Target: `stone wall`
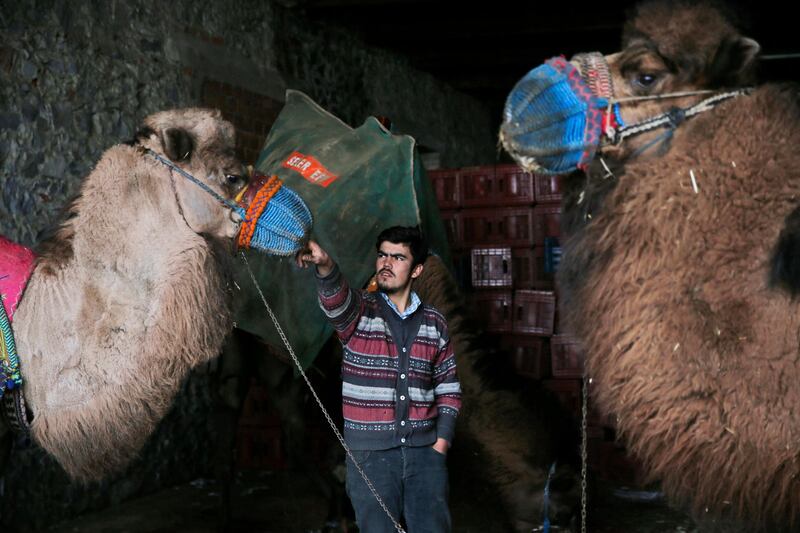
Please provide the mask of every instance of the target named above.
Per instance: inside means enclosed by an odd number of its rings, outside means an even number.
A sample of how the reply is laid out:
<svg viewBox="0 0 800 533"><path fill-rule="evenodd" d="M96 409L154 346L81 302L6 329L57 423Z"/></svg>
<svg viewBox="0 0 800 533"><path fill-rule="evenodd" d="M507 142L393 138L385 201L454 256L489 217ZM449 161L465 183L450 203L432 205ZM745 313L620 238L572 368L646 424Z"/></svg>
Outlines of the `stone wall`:
<svg viewBox="0 0 800 533"><path fill-rule="evenodd" d="M0 0L0 234L27 245L36 245L39 233L56 222L62 208L107 147L130 138L145 115L167 108L197 105L219 106L239 130L239 155L252 163L289 87L302 90L345 121L358 126L370 113L391 117L397 132L413 135L427 150L437 152L444 167L492 163L496 151L489 113L480 103L413 69L401 58L365 46L347 33L309 23L298 10L276 3L258 1L158 0L43 0L19 2ZM29 530L163 486L210 474L212 457L207 444L214 438L209 419L213 376L198 370L189 378L172 411L127 473L95 486L72 485L57 465L34 447L17 447L13 453L14 464L3 478L0 507L5 527Z"/></svg>
<svg viewBox="0 0 800 533"><path fill-rule="evenodd" d="M307 93L321 105L351 125L360 125L368 115L385 116L392 120L394 131L411 135L421 145L440 154L442 167L455 167L494 163L496 158L496 137L488 110L474 99L456 91L427 74L411 69L406 61L385 51L363 48L353 36L332 30L319 34L319 29L292 15L292 10L276 9L276 21L285 31L275 33L276 66L286 78L293 81L293 86Z"/></svg>
<svg viewBox="0 0 800 533"><path fill-rule="evenodd" d="M302 89L323 106L350 124L359 125L370 113L391 117L397 132L413 135L424 148L438 152L443 166L463 166L493 162L496 147L488 112L479 102L408 66L407 62L384 51L366 48L347 33L310 24L292 9L255 0L232 3L184 0L165 4L151 0L124 2L120 0L14 2L3 0L0 24L0 195L4 209L0 213L0 233L27 244L34 244L38 231L52 223L65 199L77 191L81 179L92 167L104 149L131 136L140 120L151 112L172 107L205 104L203 86L213 80L280 102L287 87Z"/></svg>

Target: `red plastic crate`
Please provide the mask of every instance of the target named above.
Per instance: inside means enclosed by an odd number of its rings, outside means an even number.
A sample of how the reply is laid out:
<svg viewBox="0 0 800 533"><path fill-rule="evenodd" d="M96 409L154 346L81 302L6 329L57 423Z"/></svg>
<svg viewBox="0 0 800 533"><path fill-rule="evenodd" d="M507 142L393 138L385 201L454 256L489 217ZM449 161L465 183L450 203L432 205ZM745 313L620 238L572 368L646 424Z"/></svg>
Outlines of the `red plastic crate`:
<svg viewBox="0 0 800 533"><path fill-rule="evenodd" d="M509 290L486 290L473 292L472 299L476 314L489 332L507 333L512 331L512 292Z"/></svg>
<svg viewBox="0 0 800 533"><path fill-rule="evenodd" d="M444 225L448 242L452 247L461 247L463 239L462 232L461 216L460 212L454 211L441 211L440 215Z"/></svg>
<svg viewBox="0 0 800 533"><path fill-rule="evenodd" d="M562 199L562 190L561 185L562 177L558 175L552 175L534 174L535 201L538 203L559 203Z"/></svg>
<svg viewBox="0 0 800 533"><path fill-rule="evenodd" d="M252 427L240 427L237 433L236 452L236 462L238 467L242 469L282 469L287 467L286 453L283 446L280 428L268 427L264 428Z"/></svg>
<svg viewBox="0 0 800 533"><path fill-rule="evenodd" d="M554 292L550 291L522 290L515 290L514 295L513 332L517 333L547 336L551 335L553 331L556 301Z"/></svg>
<svg viewBox="0 0 800 533"><path fill-rule="evenodd" d="M459 176L461 203L464 207L499 207L517 205L530 205L535 202L534 183L533 175L512 164L504 165L461 168Z"/></svg>
<svg viewBox="0 0 800 533"><path fill-rule="evenodd" d="M563 409L577 420L580 419L582 408L582 389L581 380L571 379L551 379L542 381L543 386L555 395Z"/></svg>
<svg viewBox="0 0 800 533"><path fill-rule="evenodd" d="M511 248L473 248L471 251L471 282L473 287L512 287L512 252Z"/></svg>
<svg viewBox="0 0 800 533"><path fill-rule="evenodd" d="M463 243L468 246L522 247L531 245L533 240L533 230L534 208L526 207L516 208L478 209L464 210L460 212L460 221Z"/></svg>
<svg viewBox="0 0 800 533"><path fill-rule="evenodd" d="M460 207L461 203L459 169L442 169L440 170L432 170L428 172L428 176L432 184L434 190L438 205L440 209L452 209Z"/></svg>
<svg viewBox="0 0 800 533"><path fill-rule="evenodd" d="M508 352L512 364L517 374L534 379L543 379L550 376L550 359L548 346L546 338L514 335L502 336L501 343L501 347Z"/></svg>
<svg viewBox="0 0 800 533"><path fill-rule="evenodd" d="M554 278L553 274L544 273L544 247L527 248L512 248L512 257L513 287L519 289L538 289L542 290L553 289L554 285Z"/></svg>
<svg viewBox="0 0 800 533"><path fill-rule="evenodd" d="M518 166L513 164L506 165L497 165L495 168L495 177L494 182L495 188L494 193L497 205L530 205L535 202L534 183L534 176L530 173L525 171Z"/></svg>
<svg viewBox="0 0 800 533"><path fill-rule="evenodd" d="M532 218L533 234L533 244L536 246L543 246L545 241L545 237L560 237L560 223L561 205L537 205L533 210Z"/></svg>
<svg viewBox="0 0 800 533"><path fill-rule="evenodd" d="M246 396L242 406L242 411L238 422L239 426L244 426L264 428L265 427L280 427L281 424L280 417L270 401L268 391L266 387L253 381L250 385Z"/></svg>
<svg viewBox="0 0 800 533"><path fill-rule="evenodd" d="M584 352L578 340L570 335L553 335L550 342L551 346L552 372L554 377L575 378L579 378L583 376L584 357Z"/></svg>
<svg viewBox="0 0 800 533"><path fill-rule="evenodd" d="M496 198L495 170L493 166L484 166L480 167L467 167L460 170L459 177L461 197L461 203L464 207L487 206L495 205Z"/></svg>

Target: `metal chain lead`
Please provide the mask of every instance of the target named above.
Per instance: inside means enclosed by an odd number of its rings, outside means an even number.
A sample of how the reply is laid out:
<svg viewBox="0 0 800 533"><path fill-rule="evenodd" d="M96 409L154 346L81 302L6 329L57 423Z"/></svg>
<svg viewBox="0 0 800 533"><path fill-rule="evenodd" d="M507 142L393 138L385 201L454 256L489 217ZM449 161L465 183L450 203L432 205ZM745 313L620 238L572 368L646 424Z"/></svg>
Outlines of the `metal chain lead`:
<svg viewBox="0 0 800 533"><path fill-rule="evenodd" d="M581 533L586 533L587 503L587 425L588 403L588 386L590 381L584 368L582 383L582 405L581 428L581 529Z"/></svg>
<svg viewBox="0 0 800 533"><path fill-rule="evenodd" d="M406 533L399 523L391 513L388 508L359 464L355 459L334 422L330 416L305 373L288 340L279 324L260 287L251 269L244 253L240 252L241 257L264 305L270 317L299 372L305 381L318 405L322 411L333 432L348 456L354 465L381 507L390 519L398 533Z"/></svg>

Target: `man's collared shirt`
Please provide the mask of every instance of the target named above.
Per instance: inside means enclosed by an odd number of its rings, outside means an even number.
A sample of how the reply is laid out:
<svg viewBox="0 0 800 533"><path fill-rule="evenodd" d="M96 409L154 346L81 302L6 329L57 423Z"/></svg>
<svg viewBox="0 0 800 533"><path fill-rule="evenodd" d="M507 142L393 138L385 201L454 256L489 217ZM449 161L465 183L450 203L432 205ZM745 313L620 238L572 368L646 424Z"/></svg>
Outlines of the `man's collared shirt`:
<svg viewBox="0 0 800 533"><path fill-rule="evenodd" d="M415 312L421 303L421 301L417 294L413 291L410 292L410 301L404 312L400 312L397 307L392 301L386 293L380 291L381 295L392 309L396 312L399 317L404 320L408 317Z"/></svg>

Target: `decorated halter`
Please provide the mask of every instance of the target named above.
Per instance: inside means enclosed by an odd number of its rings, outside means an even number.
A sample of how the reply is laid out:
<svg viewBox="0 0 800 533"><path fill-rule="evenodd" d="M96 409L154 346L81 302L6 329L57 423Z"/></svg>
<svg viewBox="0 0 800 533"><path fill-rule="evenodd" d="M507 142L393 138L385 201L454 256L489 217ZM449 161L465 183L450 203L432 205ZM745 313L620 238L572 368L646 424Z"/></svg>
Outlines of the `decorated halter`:
<svg viewBox="0 0 800 533"><path fill-rule="evenodd" d="M591 161L599 144L602 130L602 110L608 106L608 100L594 94L577 69L563 57L554 57L531 71L519 81L508 97L504 111L504 123L500 133L501 141L525 168L545 173L560 174L575 168L583 168Z"/></svg>
<svg viewBox="0 0 800 533"><path fill-rule="evenodd" d="M562 174L578 168L585 170L600 146L620 143L629 137L659 128L667 128L667 136L688 118L711 109L723 101L748 93L749 88L720 93L715 91L697 91L628 98L614 98L614 89L607 62L602 54L594 52L575 56L568 62L563 56L552 58L529 72L517 83L507 99L504 111L504 122L500 134L501 142L525 169L546 174ZM708 98L688 108L673 108L667 112L630 125L624 123L619 112L620 104L646 100L658 100L691 96L701 94L712 94Z"/></svg>
<svg viewBox="0 0 800 533"><path fill-rule="evenodd" d="M176 165L172 161L149 149L145 149L147 154L198 186L240 217L241 221L236 243L238 249L256 249L274 255L287 256L295 254L302 246L303 238L308 234L313 222L312 216L307 206L295 192L284 186L282 181L275 176L268 177L259 173L254 173L249 184L237 197L235 202L221 196L207 185Z"/></svg>
<svg viewBox="0 0 800 533"><path fill-rule="evenodd" d="M14 432L27 436L30 426L22 390L23 382L11 324L25 287L34 268L35 256L32 251L0 236L0 301L0 352L0 415Z"/></svg>
<svg viewBox="0 0 800 533"><path fill-rule="evenodd" d="M594 94L608 99L608 105L603 114L602 126L603 140L606 144L618 144L629 137L663 127L674 129L690 117L709 110L724 101L750 92L750 89L742 89L726 92L706 90L679 92L651 96L615 98L608 65L603 55L596 52L575 55L571 60L579 64L582 76ZM620 116L619 107L621 103L632 103L640 101L655 100L701 95L710 94L711 96L692 106L685 108L675 107L664 113L633 124L624 124Z"/></svg>

